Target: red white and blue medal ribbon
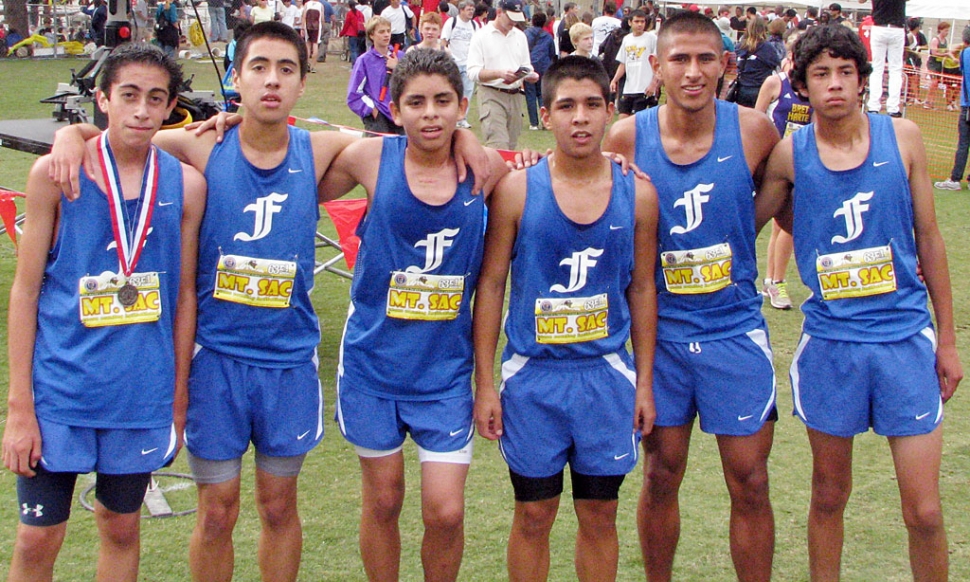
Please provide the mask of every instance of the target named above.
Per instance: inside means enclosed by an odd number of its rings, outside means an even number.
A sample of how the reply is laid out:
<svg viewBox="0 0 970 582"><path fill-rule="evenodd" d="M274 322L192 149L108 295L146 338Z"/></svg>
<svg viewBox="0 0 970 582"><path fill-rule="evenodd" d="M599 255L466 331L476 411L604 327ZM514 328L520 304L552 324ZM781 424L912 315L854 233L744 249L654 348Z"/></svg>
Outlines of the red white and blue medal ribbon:
<svg viewBox="0 0 970 582"><path fill-rule="evenodd" d="M137 300L137 290L127 282L138 262L149 230L158 189L158 162L156 146L151 146L142 179L140 210L137 214L133 234L124 220L123 207L124 201L120 179L113 154L108 141L108 131L98 137L99 159L107 193L112 229L118 255L121 274L123 274L122 288L119 292L119 299L125 307L135 303L132 299Z"/></svg>

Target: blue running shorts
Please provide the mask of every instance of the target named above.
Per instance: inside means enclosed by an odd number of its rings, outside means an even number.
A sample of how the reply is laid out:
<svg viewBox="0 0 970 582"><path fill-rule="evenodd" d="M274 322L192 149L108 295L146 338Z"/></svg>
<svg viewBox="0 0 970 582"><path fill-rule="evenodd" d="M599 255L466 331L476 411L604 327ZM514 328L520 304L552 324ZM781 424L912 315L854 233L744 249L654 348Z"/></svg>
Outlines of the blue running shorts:
<svg viewBox="0 0 970 582"><path fill-rule="evenodd" d="M794 355L790 371L795 414L810 428L833 436L850 437L867 431L871 426L877 434L885 436L910 436L930 433L942 422L944 415L935 358L936 339L934 331L929 327L905 340L885 343L868 343L827 340L803 334Z"/></svg>
<svg viewBox="0 0 970 582"><path fill-rule="evenodd" d="M176 448L176 434L173 426L150 429L101 429L69 426L38 418L42 442L42 452L41 465L50 472L126 474L149 473L162 467L171 460Z"/></svg>
<svg viewBox="0 0 970 582"><path fill-rule="evenodd" d="M625 475L635 467L638 459L639 433L633 430L636 374L632 359L625 351L600 357L578 358L568 360L536 359L515 355L503 363L501 393L503 432L500 442L501 452L512 471L525 477L547 477L558 474L568 462L574 471L589 476Z"/></svg>
<svg viewBox="0 0 970 582"><path fill-rule="evenodd" d="M370 395L338 383L337 402L335 416L343 436L362 453L361 449L367 450L362 456L385 456L379 453L391 454L400 450L408 433L422 450L436 453L452 453L468 448L474 435L473 412L473 398L470 386L466 395L438 400L418 401L397 400Z"/></svg>
<svg viewBox="0 0 970 582"><path fill-rule="evenodd" d="M189 400L186 430L186 446L195 457L208 460L228 460L242 457L251 441L258 452L270 457L294 457L305 454L319 443L323 436L323 397L315 359L295 368L267 368L246 364L197 345L189 381Z"/></svg>
<svg viewBox="0 0 970 582"><path fill-rule="evenodd" d="M776 383L767 331L761 327L744 334L714 341L685 343L658 341L656 346L654 370L654 397L657 414L656 425L668 427L688 424L699 414L701 431L712 434L734 436L747 436L758 432L766 421L773 417L776 395Z"/></svg>

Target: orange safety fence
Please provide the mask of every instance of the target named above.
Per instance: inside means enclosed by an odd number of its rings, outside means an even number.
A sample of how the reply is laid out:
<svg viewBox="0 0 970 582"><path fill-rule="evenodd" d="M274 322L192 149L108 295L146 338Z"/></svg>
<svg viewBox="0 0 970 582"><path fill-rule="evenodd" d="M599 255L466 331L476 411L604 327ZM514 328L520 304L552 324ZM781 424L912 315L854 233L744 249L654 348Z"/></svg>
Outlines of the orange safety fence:
<svg viewBox="0 0 970 582"><path fill-rule="evenodd" d="M913 121L920 127L926 149L930 176L935 180L948 179L952 167L958 138L958 124L962 86L962 76L929 72L924 66L921 70L905 65L900 107L904 117ZM725 74L719 99L725 97L730 83L738 73L733 58ZM884 91L882 112L885 112L885 92L888 87L888 68L884 74L883 87ZM861 100L860 107L866 107L868 92Z"/></svg>
<svg viewBox="0 0 970 582"><path fill-rule="evenodd" d="M930 72L924 67L918 70L907 66L904 70L904 78L901 104L904 117L913 121L920 127L927 153L929 173L934 180L948 179L954 160L954 155L958 139L958 123L960 111L960 100L962 88L962 76ZM888 77L884 81L884 87L888 87Z"/></svg>

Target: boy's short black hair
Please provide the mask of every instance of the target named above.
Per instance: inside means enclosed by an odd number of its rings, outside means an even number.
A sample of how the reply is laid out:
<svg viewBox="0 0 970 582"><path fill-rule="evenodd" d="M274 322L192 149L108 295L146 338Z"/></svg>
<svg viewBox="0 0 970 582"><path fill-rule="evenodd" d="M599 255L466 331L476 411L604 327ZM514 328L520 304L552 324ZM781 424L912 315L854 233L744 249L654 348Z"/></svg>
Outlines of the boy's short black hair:
<svg viewBox="0 0 970 582"><path fill-rule="evenodd" d="M610 78L600 60L576 55L571 55L555 61L543 75L541 82L542 105L546 108L550 108L555 98L558 84L564 80L571 79L579 81L587 79L594 81L600 88L604 99L609 103L610 89Z"/></svg>
<svg viewBox="0 0 970 582"><path fill-rule="evenodd" d="M400 107L400 100L406 88L407 82L419 75L439 75L445 78L459 100L463 97L463 82L457 65L448 52L425 48L415 48L404 55L395 68L390 80L390 88L392 101Z"/></svg>
<svg viewBox="0 0 970 582"><path fill-rule="evenodd" d="M241 66L248 54L249 47L252 42L265 38L289 42L297 50L300 69L301 78L305 78L309 69L309 65L306 44L294 29L289 26L277 21L269 21L252 25L237 41L233 63L235 69L241 72Z"/></svg>
<svg viewBox="0 0 970 582"><path fill-rule="evenodd" d="M712 19L700 13L687 11L679 11L665 21L659 31L657 41L658 49L668 36L679 33L698 34L709 34L718 46L724 47L720 30Z"/></svg>
<svg viewBox="0 0 970 582"><path fill-rule="evenodd" d="M119 72L124 66L135 63L158 67L168 74L167 89L170 103L176 99L183 82L182 71L177 63L156 46L145 43L125 43L111 51L106 59L101 72L99 88L106 96L110 96L111 87L119 81L118 76Z"/></svg>
<svg viewBox="0 0 970 582"><path fill-rule="evenodd" d="M645 20L647 19L647 15L644 11L640 9L636 9L631 12L628 17L628 20L631 21L635 18L642 18Z"/></svg>
<svg viewBox="0 0 970 582"><path fill-rule="evenodd" d="M547 21L546 14L541 11L537 11L533 14L531 22L532 26L539 28L544 27Z"/></svg>
<svg viewBox="0 0 970 582"><path fill-rule="evenodd" d="M855 62L859 79L859 89L861 93L872 70L868 57L868 52L857 34L847 27L839 24L813 26L798 38L792 48L793 66L790 75L793 88L803 94L807 87L807 72L812 63L824 53L834 58L842 58Z"/></svg>

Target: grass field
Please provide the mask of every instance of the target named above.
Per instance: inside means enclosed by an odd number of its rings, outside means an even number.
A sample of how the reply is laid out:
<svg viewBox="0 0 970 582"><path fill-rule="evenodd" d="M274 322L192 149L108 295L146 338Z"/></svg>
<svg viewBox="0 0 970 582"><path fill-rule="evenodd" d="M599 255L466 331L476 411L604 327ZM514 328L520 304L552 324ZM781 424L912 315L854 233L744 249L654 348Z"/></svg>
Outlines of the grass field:
<svg viewBox="0 0 970 582"><path fill-rule="evenodd" d="M304 522L304 553L301 581L351 581L364 579L356 542L359 505L359 468L352 448L342 440L335 424L328 421L325 442L309 455L301 481L300 509ZM779 420L770 466L777 535L774 573L777 580L807 580L805 531L810 479L810 455L803 425L791 417L791 395L786 375L801 324L798 310L782 313L766 307L779 377ZM853 496L848 509L843 571L846 581L910 580L906 544L891 461L885 439L869 434L857 438ZM727 542L727 500L714 439L695 429L690 464L681 495L683 530L675 571L678 580L728 581L734 578ZM466 549L461 579L475 581L505 579L504 548L511 518L512 495L505 465L493 443L478 439L467 488ZM947 407L946 438L941 479L951 552L951 579L970 580L970 431L968 400L960 391ZM69 79L68 68L81 68L83 61L0 61L0 117L6 119L48 116L50 108L36 101L53 93L56 82ZM937 192L937 214L949 249L960 350L967 355L970 320L970 249L965 241L970 224L970 205L965 192ZM152 581L187 580L187 540L195 518L189 517L144 520L142 531L142 579ZM339 336L347 305L348 281L329 275L319 276L313 298L321 320L320 375L326 388L327 415L333 414L333 380ZM293 114L357 125L344 104L347 64L330 59L309 77L307 91ZM54 578L65 581L93 580L97 538L91 514L76 505ZM642 479L639 467L627 480L620 495L620 581L643 579L635 526L636 497ZM408 447L408 499L401 519L403 543L402 580L421 580L419 548L421 532L416 461L413 448ZM252 505L252 456L247 456L242 514L236 529L236 581L259 580L254 551L258 522ZM0 577L6 575L18 512L13 474L0 470ZM572 554L575 523L568 501L553 532L551 580L573 580ZM21 190L34 157L0 148L0 185ZM0 240L0 297L7 298L16 260L12 244ZM212 67L188 62L186 72L196 74L195 90L215 88ZM543 150L552 143L548 132L524 132L521 145ZM931 148L950 148L956 141L936 130L924 131ZM177 508L193 505L191 491L168 493ZM796 304L806 297L806 289L793 281L790 287ZM6 333L0 333L0 369L6 370ZM0 397L5 401L8 375L0 373ZM183 458L178 458L173 471L188 472ZM6 309L0 309L0 330L6 331ZM322 220L321 229L330 229L329 221ZM758 239L763 253L766 235Z"/></svg>

